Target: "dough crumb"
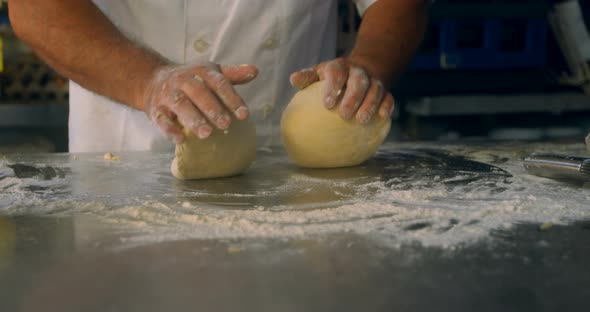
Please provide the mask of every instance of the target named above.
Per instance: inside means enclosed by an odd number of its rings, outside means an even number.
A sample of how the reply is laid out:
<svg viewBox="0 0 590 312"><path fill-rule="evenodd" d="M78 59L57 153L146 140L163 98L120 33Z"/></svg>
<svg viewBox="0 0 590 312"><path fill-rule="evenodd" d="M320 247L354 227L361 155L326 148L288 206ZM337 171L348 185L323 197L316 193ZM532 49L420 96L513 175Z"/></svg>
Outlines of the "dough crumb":
<svg viewBox="0 0 590 312"><path fill-rule="evenodd" d="M73 158L73 160L78 160L78 156L76 155L74 155Z"/></svg>
<svg viewBox="0 0 590 312"><path fill-rule="evenodd" d="M183 202L181 206L183 206L181 207L187 209L189 208L193 208L193 206L190 202L186 201L184 202Z"/></svg>
<svg viewBox="0 0 590 312"><path fill-rule="evenodd" d="M109 152L110 153L105 153L103 157L103 159L111 161L119 161L120 159L120 157L116 156Z"/></svg>
<svg viewBox="0 0 590 312"><path fill-rule="evenodd" d="M236 245L229 245L227 249L228 254L239 254L241 251L241 247Z"/></svg>
<svg viewBox="0 0 590 312"><path fill-rule="evenodd" d="M539 230L543 231L547 231L551 229L553 226L553 224L548 222L546 223L544 223L539 226Z"/></svg>

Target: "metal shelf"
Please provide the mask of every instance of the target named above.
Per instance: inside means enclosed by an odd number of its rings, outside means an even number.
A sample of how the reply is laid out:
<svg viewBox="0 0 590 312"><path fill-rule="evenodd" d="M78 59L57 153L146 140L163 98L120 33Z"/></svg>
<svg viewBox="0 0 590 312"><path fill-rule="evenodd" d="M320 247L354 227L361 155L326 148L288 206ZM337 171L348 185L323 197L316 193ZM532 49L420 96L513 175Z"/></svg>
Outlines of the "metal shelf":
<svg viewBox="0 0 590 312"><path fill-rule="evenodd" d="M542 18L546 17L551 6L549 1L543 0L533 1L523 3L497 3L493 2L487 3L470 3L467 1L463 3L447 3L443 1L439 1L434 3L431 8L430 13L431 18L435 19L446 18L478 18L482 17L517 18L527 17L526 18L538 17Z"/></svg>
<svg viewBox="0 0 590 312"><path fill-rule="evenodd" d="M66 127L68 123L69 106L67 104L59 103L4 103L0 102L0 127Z"/></svg>
<svg viewBox="0 0 590 312"><path fill-rule="evenodd" d="M427 97L407 100L406 109L409 114L419 116L448 116L494 114L521 113L541 113L546 112L555 113L579 111L590 111L590 96L580 93L572 93L534 94L504 95L492 95L448 96Z"/></svg>

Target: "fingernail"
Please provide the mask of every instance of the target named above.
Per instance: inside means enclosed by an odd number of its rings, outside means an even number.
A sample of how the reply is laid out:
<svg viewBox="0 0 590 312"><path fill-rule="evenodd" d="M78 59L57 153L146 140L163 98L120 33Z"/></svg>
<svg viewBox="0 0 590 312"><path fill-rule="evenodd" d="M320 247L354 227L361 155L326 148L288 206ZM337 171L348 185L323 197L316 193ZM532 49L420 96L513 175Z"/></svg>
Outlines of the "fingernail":
<svg viewBox="0 0 590 312"><path fill-rule="evenodd" d="M223 114L219 116L216 121L217 126L221 129L227 129L229 126L231 122L231 118L226 114Z"/></svg>
<svg viewBox="0 0 590 312"><path fill-rule="evenodd" d="M248 117L249 111L247 107L243 106L240 106L235 112L236 117L241 120L245 119Z"/></svg>
<svg viewBox="0 0 590 312"><path fill-rule="evenodd" d="M198 75L194 75L193 78L196 82L201 83L205 82L204 81L203 78L202 78Z"/></svg>
<svg viewBox="0 0 590 312"><path fill-rule="evenodd" d="M179 135L178 136L174 136L174 138L173 139L175 144L182 144L184 141L184 137Z"/></svg>
<svg viewBox="0 0 590 312"><path fill-rule="evenodd" d="M216 79L216 81L220 81L224 79L225 78L222 73L217 70L208 70L207 73L207 75L214 79Z"/></svg>
<svg viewBox="0 0 590 312"><path fill-rule="evenodd" d="M342 118L342 119L346 120L350 120L352 116L353 115L348 112L348 111L342 109L340 110L340 114Z"/></svg>
<svg viewBox="0 0 590 312"><path fill-rule="evenodd" d="M210 110L206 112L207 117L211 120L213 120L217 118L217 115L215 111L211 110Z"/></svg>
<svg viewBox="0 0 590 312"><path fill-rule="evenodd" d="M330 109L331 108L333 108L335 104L335 98L332 96L330 95L325 97L325 106Z"/></svg>
<svg viewBox="0 0 590 312"><path fill-rule="evenodd" d="M198 135L199 139L204 139L209 137L213 131L211 127L207 125L203 125L198 128Z"/></svg>
<svg viewBox="0 0 590 312"><path fill-rule="evenodd" d="M182 144L184 141L184 135L180 134L172 133L165 133L166 137L175 144Z"/></svg>
<svg viewBox="0 0 590 312"><path fill-rule="evenodd" d="M394 111L395 107L396 106L392 106L389 110L388 115L388 117L391 117Z"/></svg>
<svg viewBox="0 0 590 312"><path fill-rule="evenodd" d="M361 124L365 124L368 123L370 115L366 112L360 112L358 116L359 121Z"/></svg>

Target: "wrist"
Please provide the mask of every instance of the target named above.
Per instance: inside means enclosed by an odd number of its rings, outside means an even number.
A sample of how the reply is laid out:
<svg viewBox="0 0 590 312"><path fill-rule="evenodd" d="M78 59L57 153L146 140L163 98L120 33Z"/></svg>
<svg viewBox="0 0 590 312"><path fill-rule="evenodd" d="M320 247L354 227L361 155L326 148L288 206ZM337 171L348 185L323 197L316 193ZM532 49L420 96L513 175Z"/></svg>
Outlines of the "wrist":
<svg viewBox="0 0 590 312"><path fill-rule="evenodd" d="M156 86L157 82L161 80L160 78L162 74L171 66L163 62L155 61L146 65L144 69L141 72L141 76L138 75L135 80L133 100L132 106L136 109L145 112L147 108L147 103Z"/></svg>
<svg viewBox="0 0 590 312"><path fill-rule="evenodd" d="M389 85L391 79L389 73L385 72L375 61L375 58L370 56L357 53L354 50L351 54L346 57L347 62L351 65L361 68L366 71L369 76L374 79L381 81L385 86Z"/></svg>

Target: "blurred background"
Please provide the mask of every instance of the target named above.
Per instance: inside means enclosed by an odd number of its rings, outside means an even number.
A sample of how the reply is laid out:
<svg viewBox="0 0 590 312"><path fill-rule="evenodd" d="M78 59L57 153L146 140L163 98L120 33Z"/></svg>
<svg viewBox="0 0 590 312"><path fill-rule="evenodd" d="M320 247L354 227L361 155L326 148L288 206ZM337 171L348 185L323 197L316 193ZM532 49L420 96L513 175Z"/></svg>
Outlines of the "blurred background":
<svg viewBox="0 0 590 312"><path fill-rule="evenodd" d="M406 73L393 90L397 106L392 136L397 140L442 140L446 141L491 140L582 140L590 128L590 40L585 21L590 20L590 1L510 0L439 0L431 7L431 21L428 33L420 51ZM33 54L30 49L16 38L11 30L5 0L0 11L0 151L43 152L67 152L68 83ZM339 53L344 54L352 45L360 20L352 3L342 0L339 4Z"/></svg>

